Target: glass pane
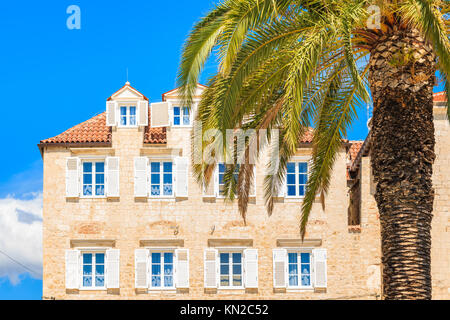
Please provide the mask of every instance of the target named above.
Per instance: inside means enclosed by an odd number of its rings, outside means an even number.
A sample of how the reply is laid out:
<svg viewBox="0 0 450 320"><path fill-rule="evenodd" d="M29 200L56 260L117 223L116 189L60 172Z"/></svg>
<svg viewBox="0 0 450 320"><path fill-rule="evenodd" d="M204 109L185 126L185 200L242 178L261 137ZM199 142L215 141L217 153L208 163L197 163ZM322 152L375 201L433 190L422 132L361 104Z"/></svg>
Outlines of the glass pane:
<svg viewBox="0 0 450 320"><path fill-rule="evenodd" d="M84 265L83 268L83 275L90 275L88 276L92 275L92 265Z"/></svg>
<svg viewBox="0 0 450 320"><path fill-rule="evenodd" d="M104 260L105 254L103 253L97 253L95 256L96 264L104 264Z"/></svg>
<svg viewBox="0 0 450 320"><path fill-rule="evenodd" d="M104 265L96 265L95 270L96 276L99 275L101 276L104 275Z"/></svg>
<svg viewBox="0 0 450 320"><path fill-rule="evenodd" d="M289 285L292 286L298 286L298 276L295 275L291 276L290 274L289 279Z"/></svg>
<svg viewBox="0 0 450 320"><path fill-rule="evenodd" d="M297 263L297 255L298 257L297 253L288 253L288 262L291 263Z"/></svg>
<svg viewBox="0 0 450 320"><path fill-rule="evenodd" d="M134 106L130 106L130 115L135 116L136 114L136 107Z"/></svg>
<svg viewBox="0 0 450 320"><path fill-rule="evenodd" d="M164 276L164 286L167 287L173 287L173 276Z"/></svg>
<svg viewBox="0 0 450 320"><path fill-rule="evenodd" d="M180 107L173 107L174 116L179 116L180 114Z"/></svg>
<svg viewBox="0 0 450 320"><path fill-rule="evenodd" d="M88 253L84 253L86 254L83 254L83 264L92 264L92 254Z"/></svg>
<svg viewBox="0 0 450 320"><path fill-rule="evenodd" d="M104 184L104 173L98 173L96 174L96 178L95 180L96 184Z"/></svg>
<svg viewBox="0 0 450 320"><path fill-rule="evenodd" d="M136 125L136 116L130 116L130 125L132 126Z"/></svg>
<svg viewBox="0 0 450 320"><path fill-rule="evenodd" d="M172 184L172 174L164 174L164 178L163 180L164 184Z"/></svg>
<svg viewBox="0 0 450 320"><path fill-rule="evenodd" d="M298 265L296 264L289 264L288 269L289 275L294 275L298 274Z"/></svg>
<svg viewBox="0 0 450 320"><path fill-rule="evenodd" d="M165 173L171 173L172 171L172 162L164 162L163 165L163 169Z"/></svg>
<svg viewBox="0 0 450 320"><path fill-rule="evenodd" d="M84 185L83 188L83 195L86 196L91 196L92 194L92 185Z"/></svg>
<svg viewBox="0 0 450 320"><path fill-rule="evenodd" d="M227 264L221 264L220 267L220 274L223 275L228 275L229 273L229 265Z"/></svg>
<svg viewBox="0 0 450 320"><path fill-rule="evenodd" d="M224 173L225 171L225 164L221 163L219 165L219 171L220 173Z"/></svg>
<svg viewBox="0 0 450 320"><path fill-rule="evenodd" d="M300 162L299 164L298 162L299 169L299 173L307 173L307 163L305 162Z"/></svg>
<svg viewBox="0 0 450 320"><path fill-rule="evenodd" d="M92 163L90 162L84 162L83 165L83 172L87 173L92 172Z"/></svg>
<svg viewBox="0 0 450 320"><path fill-rule="evenodd" d="M104 280L104 276L95 276L95 286L98 287L104 287L105 285Z"/></svg>
<svg viewBox="0 0 450 320"><path fill-rule="evenodd" d="M295 183L295 175L293 174L287 174L287 184L290 185L295 185L296 181Z"/></svg>
<svg viewBox="0 0 450 320"><path fill-rule="evenodd" d="M287 163L287 173L295 173L295 163Z"/></svg>
<svg viewBox="0 0 450 320"><path fill-rule="evenodd" d="M170 196L173 194L173 188L171 184L165 184L163 188L163 195Z"/></svg>
<svg viewBox="0 0 450 320"><path fill-rule="evenodd" d="M126 120L126 116L121 116L120 124L123 126L126 126L127 122Z"/></svg>
<svg viewBox="0 0 450 320"><path fill-rule="evenodd" d="M304 196L305 194L305 186L299 186L299 194L300 196Z"/></svg>
<svg viewBox="0 0 450 320"><path fill-rule="evenodd" d="M173 275L173 264L165 264L164 267L164 275Z"/></svg>
<svg viewBox="0 0 450 320"><path fill-rule="evenodd" d="M183 125L190 125L190 117L188 116L184 116L183 119Z"/></svg>
<svg viewBox="0 0 450 320"><path fill-rule="evenodd" d="M241 263L241 259L242 255L241 253L233 253L232 256L232 262L235 263Z"/></svg>
<svg viewBox="0 0 450 320"><path fill-rule="evenodd" d="M86 184L92 184L92 174L90 173L86 174L83 174L83 183Z"/></svg>
<svg viewBox="0 0 450 320"><path fill-rule="evenodd" d="M157 264L161 263L161 253L152 253L152 264Z"/></svg>
<svg viewBox="0 0 450 320"><path fill-rule="evenodd" d="M95 163L96 173L99 173L104 172L104 168L105 164L104 162L97 162Z"/></svg>
<svg viewBox="0 0 450 320"><path fill-rule="evenodd" d="M224 184L224 174L219 174L219 184Z"/></svg>
<svg viewBox="0 0 450 320"><path fill-rule="evenodd" d="M92 276L83 276L83 287L91 287L92 285Z"/></svg>
<svg viewBox="0 0 450 320"><path fill-rule="evenodd" d="M169 252L165 252L167 253L164 253L164 262L167 263L173 263L173 253Z"/></svg>
<svg viewBox="0 0 450 320"><path fill-rule="evenodd" d="M229 253L221 253L220 256L220 263L229 263Z"/></svg>
<svg viewBox="0 0 450 320"><path fill-rule="evenodd" d="M154 196L159 196L160 194L160 186L158 185L152 185L151 188L151 195Z"/></svg>
<svg viewBox="0 0 450 320"><path fill-rule="evenodd" d="M103 196L105 194L104 191L105 193L104 189L104 185L96 185L96 195L99 196Z"/></svg>
<svg viewBox="0 0 450 320"><path fill-rule="evenodd" d="M301 271L302 275L310 275L310 265L308 264L302 264L301 267Z"/></svg>
<svg viewBox="0 0 450 320"><path fill-rule="evenodd" d="M241 264L234 264L233 267L233 275L240 275L242 273Z"/></svg>
<svg viewBox="0 0 450 320"><path fill-rule="evenodd" d="M290 196L295 196L296 194L295 186L287 186L287 195Z"/></svg>
<svg viewBox="0 0 450 320"><path fill-rule="evenodd" d="M220 285L223 286L229 286L229 276L221 276L220 279Z"/></svg>
<svg viewBox="0 0 450 320"><path fill-rule="evenodd" d="M185 116L189 116L189 108L185 107L183 107L183 115Z"/></svg>
<svg viewBox="0 0 450 320"><path fill-rule="evenodd" d="M151 183L154 184L160 184L160 174L158 173L156 174L151 174Z"/></svg>
<svg viewBox="0 0 450 320"><path fill-rule="evenodd" d="M311 285L310 282L311 284L310 280L310 276L308 275L303 275L301 276L302 286L309 286Z"/></svg>
<svg viewBox="0 0 450 320"><path fill-rule="evenodd" d="M307 175L305 174L299 174L299 184L301 184L305 185L307 182Z"/></svg>
<svg viewBox="0 0 450 320"><path fill-rule="evenodd" d="M238 275L234 275L233 278L233 286L242 286L242 276Z"/></svg>
<svg viewBox="0 0 450 320"><path fill-rule="evenodd" d="M160 163L158 162L151 162L150 167L151 165L151 172L158 173L160 172Z"/></svg>
<svg viewBox="0 0 450 320"><path fill-rule="evenodd" d="M152 287L161 287L161 276L152 276Z"/></svg>
<svg viewBox="0 0 450 320"><path fill-rule="evenodd" d="M125 116L127 113L127 107L125 106L121 107L120 108L120 112L121 116Z"/></svg>
<svg viewBox="0 0 450 320"><path fill-rule="evenodd" d="M310 253L301 253L301 263L310 263Z"/></svg>
<svg viewBox="0 0 450 320"><path fill-rule="evenodd" d="M175 116L174 119L174 125L180 125L180 117L179 116Z"/></svg>

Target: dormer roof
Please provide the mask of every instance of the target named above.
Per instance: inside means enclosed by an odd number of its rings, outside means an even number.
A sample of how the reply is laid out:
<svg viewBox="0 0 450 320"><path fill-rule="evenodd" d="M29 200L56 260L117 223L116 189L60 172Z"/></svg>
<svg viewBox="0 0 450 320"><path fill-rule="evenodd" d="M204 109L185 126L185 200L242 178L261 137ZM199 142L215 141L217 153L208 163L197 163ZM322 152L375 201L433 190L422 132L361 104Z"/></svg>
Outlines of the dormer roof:
<svg viewBox="0 0 450 320"><path fill-rule="evenodd" d="M179 96L179 89L181 88L177 88L175 89L174 89L162 94L162 101L166 101L167 99L174 98L178 98ZM197 84L197 88L195 93L193 98L200 99L203 92L207 87L207 86L201 84Z"/></svg>
<svg viewBox="0 0 450 320"><path fill-rule="evenodd" d="M108 98L107 101L115 100L128 99L138 99L149 100L148 98L136 89L135 88L131 86L130 82L127 81L124 86L117 91Z"/></svg>

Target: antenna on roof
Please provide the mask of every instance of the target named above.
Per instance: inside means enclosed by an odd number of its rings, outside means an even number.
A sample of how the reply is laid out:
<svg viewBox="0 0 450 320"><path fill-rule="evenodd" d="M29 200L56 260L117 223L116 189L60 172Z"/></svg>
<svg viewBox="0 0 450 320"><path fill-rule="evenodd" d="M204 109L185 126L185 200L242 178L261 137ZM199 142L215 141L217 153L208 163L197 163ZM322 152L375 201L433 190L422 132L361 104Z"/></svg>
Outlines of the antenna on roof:
<svg viewBox="0 0 450 320"><path fill-rule="evenodd" d="M128 78L128 66L126 69L126 81L127 79L126 84L129 85L130 84Z"/></svg>

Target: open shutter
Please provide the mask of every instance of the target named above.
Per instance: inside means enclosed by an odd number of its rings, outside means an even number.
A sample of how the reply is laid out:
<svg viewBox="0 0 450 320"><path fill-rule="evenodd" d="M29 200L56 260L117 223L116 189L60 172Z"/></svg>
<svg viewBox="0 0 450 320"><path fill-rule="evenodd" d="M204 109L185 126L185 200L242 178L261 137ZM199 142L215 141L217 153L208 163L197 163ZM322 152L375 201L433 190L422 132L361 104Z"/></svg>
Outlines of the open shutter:
<svg viewBox="0 0 450 320"><path fill-rule="evenodd" d="M106 251L106 284L107 288L115 289L119 289L120 277L120 250L116 249L110 249Z"/></svg>
<svg viewBox="0 0 450 320"><path fill-rule="evenodd" d="M213 178L210 183L213 181L214 183L214 191L215 197L218 197L219 195L219 167L217 163L215 169Z"/></svg>
<svg viewBox="0 0 450 320"><path fill-rule="evenodd" d="M176 197L187 197L188 195L188 158L186 157L176 157L175 160L176 179L175 184L176 188L175 191Z"/></svg>
<svg viewBox="0 0 450 320"><path fill-rule="evenodd" d="M218 286L218 251L215 249L205 249L204 258L204 278L205 288L217 288Z"/></svg>
<svg viewBox="0 0 450 320"><path fill-rule="evenodd" d="M107 197L119 197L120 192L119 183L119 157L107 157L106 160L106 170L107 174L106 179L106 193Z"/></svg>
<svg viewBox="0 0 450 320"><path fill-rule="evenodd" d="M117 124L117 102L111 101L107 101L106 104L106 122L107 126L116 126Z"/></svg>
<svg viewBox="0 0 450 320"><path fill-rule="evenodd" d="M286 286L286 280L287 250L285 249L274 249L273 252L273 276L274 288L285 288Z"/></svg>
<svg viewBox="0 0 450 320"><path fill-rule="evenodd" d="M135 288L147 289L148 287L148 250L146 249L136 249L135 252Z"/></svg>
<svg viewBox="0 0 450 320"><path fill-rule="evenodd" d="M66 250L65 255L65 267L66 271L65 280L66 288L69 289L79 289L79 272L80 268L79 263L79 257L80 255L78 250Z"/></svg>
<svg viewBox="0 0 450 320"><path fill-rule="evenodd" d="M245 273L245 287L248 288L258 288L258 250L256 249L245 249L244 251Z"/></svg>
<svg viewBox="0 0 450 320"><path fill-rule="evenodd" d="M167 102L162 102L160 103L152 103L151 106L151 127L167 127L170 125L169 118L169 103Z"/></svg>
<svg viewBox="0 0 450 320"><path fill-rule="evenodd" d="M144 157L134 157L134 193L135 197L148 197L148 158Z"/></svg>
<svg viewBox="0 0 450 320"><path fill-rule="evenodd" d="M176 259L176 287L179 288L189 288L189 250L187 249L177 249L176 251L175 249Z"/></svg>
<svg viewBox="0 0 450 320"><path fill-rule="evenodd" d="M138 125L141 126L148 126L148 101L144 100L145 101L139 101Z"/></svg>
<svg viewBox="0 0 450 320"><path fill-rule="evenodd" d="M317 288L326 288L327 286L327 250L325 249L314 249L313 251L314 267L315 281L315 285L313 285Z"/></svg>
<svg viewBox="0 0 450 320"><path fill-rule="evenodd" d="M284 198L286 195L286 181L287 177L286 174L285 174L283 179L280 184L280 186L278 192L278 197L280 198Z"/></svg>
<svg viewBox="0 0 450 320"><path fill-rule="evenodd" d="M253 197L252 198L256 197L256 167L257 166L253 165L253 182L250 188L250 192L249 197Z"/></svg>
<svg viewBox="0 0 450 320"><path fill-rule="evenodd" d="M80 187L80 172L79 174L80 166L80 162L79 158L73 157L71 157L66 159L66 196L69 197L79 197Z"/></svg>

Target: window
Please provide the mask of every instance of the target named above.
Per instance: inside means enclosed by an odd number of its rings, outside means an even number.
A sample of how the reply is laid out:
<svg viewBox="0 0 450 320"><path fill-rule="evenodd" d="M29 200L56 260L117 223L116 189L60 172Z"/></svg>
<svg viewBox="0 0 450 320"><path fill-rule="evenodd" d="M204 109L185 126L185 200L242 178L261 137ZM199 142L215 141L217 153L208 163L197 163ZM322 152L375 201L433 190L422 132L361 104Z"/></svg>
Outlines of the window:
<svg viewBox="0 0 450 320"><path fill-rule="evenodd" d="M190 126L191 124L190 116L190 112L189 108L185 107L182 107L176 106L174 107L173 108L173 125L176 126Z"/></svg>
<svg viewBox="0 0 450 320"><path fill-rule="evenodd" d="M150 162L150 182L151 186L150 197L156 197L173 196L173 162Z"/></svg>
<svg viewBox="0 0 450 320"><path fill-rule="evenodd" d="M243 262L242 256L242 252L233 252L229 251L227 252L220 252L219 255L220 269L220 273L219 286L223 288L243 288L243 270L242 266Z"/></svg>
<svg viewBox="0 0 450 320"><path fill-rule="evenodd" d="M219 196L224 196L225 192L225 181L224 177L226 169L226 165L223 163L219 163L218 166L218 184ZM235 171L233 175L236 185L237 185L239 173L239 168L240 168L239 164L237 165L236 166Z"/></svg>
<svg viewBox="0 0 450 320"><path fill-rule="evenodd" d="M82 288L105 289L105 252L100 253L90 252L82 252Z"/></svg>
<svg viewBox="0 0 450 320"><path fill-rule="evenodd" d="M286 178L287 192L287 197L303 197L305 194L306 187L308 175L308 162L291 162L287 164L287 174Z"/></svg>
<svg viewBox="0 0 450 320"><path fill-rule="evenodd" d="M120 126L136 126L136 106L120 106Z"/></svg>
<svg viewBox="0 0 450 320"><path fill-rule="evenodd" d="M151 288L174 288L174 252L151 252L150 256L151 272L151 282L150 284Z"/></svg>
<svg viewBox="0 0 450 320"><path fill-rule="evenodd" d="M90 197L101 197L105 195L105 161L85 161L82 163L83 171L83 196Z"/></svg>
<svg viewBox="0 0 450 320"><path fill-rule="evenodd" d="M288 253L288 287L293 288L308 288L312 287L311 278L311 253L309 252L293 251Z"/></svg>

